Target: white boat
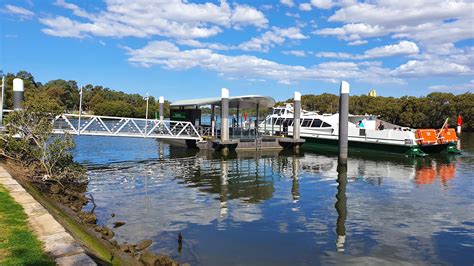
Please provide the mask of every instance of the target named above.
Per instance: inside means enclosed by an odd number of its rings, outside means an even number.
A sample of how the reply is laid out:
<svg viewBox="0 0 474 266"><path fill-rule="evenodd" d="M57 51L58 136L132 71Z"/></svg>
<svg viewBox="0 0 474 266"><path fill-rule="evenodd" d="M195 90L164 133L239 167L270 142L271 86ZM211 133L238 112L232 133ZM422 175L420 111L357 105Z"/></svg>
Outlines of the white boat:
<svg viewBox="0 0 474 266"><path fill-rule="evenodd" d="M374 150L397 153L403 153L409 155L422 156L426 153L438 153L444 151L452 152L456 151L455 146L457 139L454 129L444 128L440 130L430 129L413 129L392 124L382 120L373 115L349 115L348 121L348 134L349 146L356 148ZM316 144L337 146L338 138L339 114L320 114L317 112L302 110L300 122L301 124L300 137L306 140L304 145L306 148L314 146ZM260 132L264 132L271 135L283 135L292 136L293 130L293 104L286 104L283 106L275 107L272 112L259 125Z"/></svg>

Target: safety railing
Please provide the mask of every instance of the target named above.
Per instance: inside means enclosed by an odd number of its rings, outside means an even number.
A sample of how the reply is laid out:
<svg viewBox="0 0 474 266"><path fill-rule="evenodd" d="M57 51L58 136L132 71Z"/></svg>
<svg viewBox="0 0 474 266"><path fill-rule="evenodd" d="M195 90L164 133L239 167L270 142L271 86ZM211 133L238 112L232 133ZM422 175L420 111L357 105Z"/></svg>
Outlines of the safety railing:
<svg viewBox="0 0 474 266"><path fill-rule="evenodd" d="M144 138L171 139L197 140L201 140L202 137L191 122L150 119L119 117L87 115L67 114L63 114L55 117L53 121L53 133L58 134L63 134L67 133L77 135L102 136L137 137Z"/></svg>

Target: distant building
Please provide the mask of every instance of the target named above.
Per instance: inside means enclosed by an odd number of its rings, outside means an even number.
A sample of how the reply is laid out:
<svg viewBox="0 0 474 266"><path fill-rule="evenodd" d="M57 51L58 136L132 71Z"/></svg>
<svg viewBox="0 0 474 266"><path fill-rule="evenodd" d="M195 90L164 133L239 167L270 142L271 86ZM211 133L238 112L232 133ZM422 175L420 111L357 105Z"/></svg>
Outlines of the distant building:
<svg viewBox="0 0 474 266"><path fill-rule="evenodd" d="M368 96L373 97L377 97L377 94L375 89L373 90L371 90L368 94Z"/></svg>

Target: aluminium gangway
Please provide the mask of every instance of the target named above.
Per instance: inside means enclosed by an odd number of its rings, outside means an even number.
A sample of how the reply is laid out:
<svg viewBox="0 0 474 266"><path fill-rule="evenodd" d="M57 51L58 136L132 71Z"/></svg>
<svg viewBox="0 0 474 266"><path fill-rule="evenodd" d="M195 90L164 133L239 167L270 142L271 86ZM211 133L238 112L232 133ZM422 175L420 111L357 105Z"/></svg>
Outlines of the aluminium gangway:
<svg viewBox="0 0 474 266"><path fill-rule="evenodd" d="M181 121L175 121L152 119L134 118L90 115L81 115L81 117L77 114L63 114L55 117L53 121L53 134L65 134L95 136L137 137L141 138L170 139L183 140L194 140L199 141L203 139L195 127L191 122Z"/></svg>

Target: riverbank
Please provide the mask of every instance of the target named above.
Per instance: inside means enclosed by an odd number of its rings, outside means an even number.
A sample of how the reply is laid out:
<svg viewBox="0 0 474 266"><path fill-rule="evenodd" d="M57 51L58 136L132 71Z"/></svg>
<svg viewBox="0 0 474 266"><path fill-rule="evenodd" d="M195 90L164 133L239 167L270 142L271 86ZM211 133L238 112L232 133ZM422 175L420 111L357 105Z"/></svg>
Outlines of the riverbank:
<svg viewBox="0 0 474 266"><path fill-rule="evenodd" d="M55 265L54 260L45 254L42 249L42 244L27 226L27 216L21 206L13 200L4 186L0 185L0 254L0 265Z"/></svg>
<svg viewBox="0 0 474 266"><path fill-rule="evenodd" d="M94 211L83 211L82 209L90 200L94 205L93 198L86 198L81 189L85 184L65 185L51 184L30 180L28 171L12 163L7 163L2 165L15 177L16 181L11 178L12 182L16 182L19 188L23 189L18 183L19 183L26 189L25 193L33 200L33 198L46 208L49 212L65 229L87 250L87 254L91 255L95 261L101 264L122 265L179 265L165 255L158 256L147 250L147 248L151 243L147 245L148 241L143 241L143 243L132 244L124 243L120 244L112 238L116 235L109 227L98 225L95 216ZM56 252L57 247L53 247L49 252ZM85 265L82 261L79 265Z"/></svg>
<svg viewBox="0 0 474 266"><path fill-rule="evenodd" d="M21 235L12 228L12 232L18 237L24 245L39 245L48 256L52 264L65 265L77 264L84 265L95 265L94 261L87 255L84 250L64 228L51 215L41 204L36 201L0 164L0 183L11 196L12 204L17 204L20 211L24 210L24 217L14 209L5 209L6 215L24 219L24 223L20 220L5 220L15 225L20 226L24 225L26 228L26 219L28 226L32 231L36 237L30 238L26 235ZM27 260L29 256L24 256L28 251L21 249L11 253L15 260L15 256L22 257ZM7 243L6 249L15 249L15 241L12 243ZM34 246L30 251L35 251ZM48 263L48 259L43 262ZM11 262L15 265L19 263Z"/></svg>

